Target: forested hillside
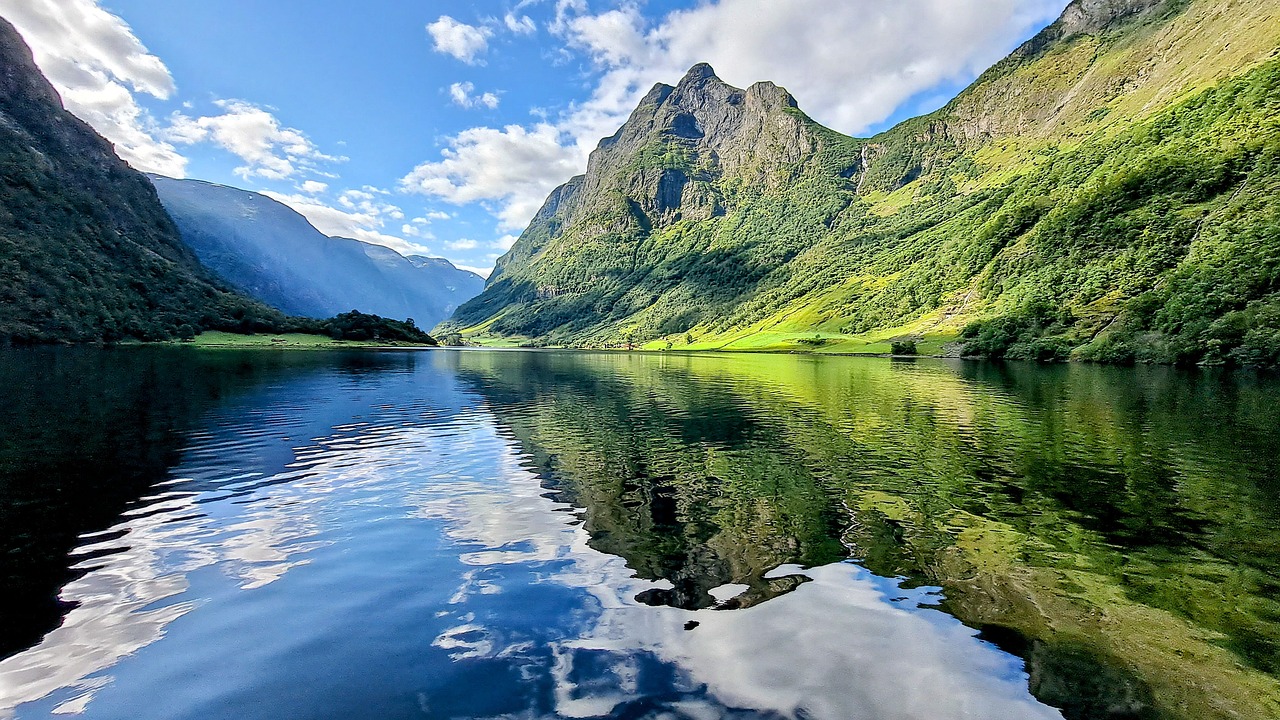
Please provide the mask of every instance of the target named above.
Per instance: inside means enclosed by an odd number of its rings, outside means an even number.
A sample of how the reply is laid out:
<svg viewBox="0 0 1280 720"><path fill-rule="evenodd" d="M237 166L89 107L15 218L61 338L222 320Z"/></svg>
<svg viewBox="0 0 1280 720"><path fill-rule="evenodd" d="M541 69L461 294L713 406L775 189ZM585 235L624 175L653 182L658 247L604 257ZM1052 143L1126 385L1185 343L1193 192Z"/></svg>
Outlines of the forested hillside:
<svg viewBox="0 0 1280 720"><path fill-rule="evenodd" d="M707 66L696 66L675 88L657 85L624 126L593 153L586 173L557 190L493 274L484 293L459 309L451 328L473 336L502 335L540 344L888 352L890 340L911 341L923 352L1028 358L1273 365L1280 361L1280 27L1280 1L1075 0L1058 21L990 70L946 107L869 139L848 138L809 120L785 91L765 82L742 91L721 82Z"/></svg>
<svg viewBox="0 0 1280 720"><path fill-rule="evenodd" d="M128 338L160 339L193 334L202 329L249 330L280 326L285 316L228 290L200 266L160 204L149 181L118 158L109 143L64 109L61 100L34 64L30 50L10 24L0 18L0 343L53 341L110 341Z"/></svg>

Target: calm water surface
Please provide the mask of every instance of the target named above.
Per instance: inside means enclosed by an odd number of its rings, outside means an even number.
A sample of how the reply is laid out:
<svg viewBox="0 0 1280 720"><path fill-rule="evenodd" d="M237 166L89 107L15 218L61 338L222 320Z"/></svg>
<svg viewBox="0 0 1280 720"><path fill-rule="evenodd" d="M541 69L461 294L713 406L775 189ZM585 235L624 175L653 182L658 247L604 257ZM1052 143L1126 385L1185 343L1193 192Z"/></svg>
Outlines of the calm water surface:
<svg viewBox="0 0 1280 720"><path fill-rule="evenodd" d="M0 578L0 718L813 718L844 720L980 718L1280 718L1280 383L1276 379L1142 368L1052 367L780 356L605 355L540 352L243 353L153 349L0 351Z"/></svg>

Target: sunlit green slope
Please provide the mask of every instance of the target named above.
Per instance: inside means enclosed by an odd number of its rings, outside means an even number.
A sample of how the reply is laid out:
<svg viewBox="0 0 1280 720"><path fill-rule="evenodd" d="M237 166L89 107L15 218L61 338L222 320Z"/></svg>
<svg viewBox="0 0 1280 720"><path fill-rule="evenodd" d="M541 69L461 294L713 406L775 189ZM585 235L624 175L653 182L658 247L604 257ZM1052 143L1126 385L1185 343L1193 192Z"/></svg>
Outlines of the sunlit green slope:
<svg viewBox="0 0 1280 720"><path fill-rule="evenodd" d="M867 140L844 137L808 119L784 90L763 82L743 92L720 82L706 66L696 66L676 88L657 85L620 131L594 152L587 172L556 191L495 272L484 294L460 308L451 327L473 337L521 338L543 344L888 352L890 339L915 338L922 351L1022 357L1274 364L1280 359L1280 184L1280 1L1076 0L1060 20L982 76L947 107Z"/></svg>

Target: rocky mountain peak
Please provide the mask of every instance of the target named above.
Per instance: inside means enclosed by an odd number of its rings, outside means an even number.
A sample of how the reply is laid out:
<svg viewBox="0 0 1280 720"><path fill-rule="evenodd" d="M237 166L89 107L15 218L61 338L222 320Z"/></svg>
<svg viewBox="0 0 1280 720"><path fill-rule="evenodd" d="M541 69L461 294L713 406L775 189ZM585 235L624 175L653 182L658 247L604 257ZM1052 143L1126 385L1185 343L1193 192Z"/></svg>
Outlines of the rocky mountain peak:
<svg viewBox="0 0 1280 720"><path fill-rule="evenodd" d="M703 61L692 66L686 73L679 83L680 87L709 80L720 80L711 65Z"/></svg>
<svg viewBox="0 0 1280 720"><path fill-rule="evenodd" d="M746 91L746 98L750 101L754 101L771 110L787 108L797 108L798 104L793 96L785 89L769 81L763 81L752 84Z"/></svg>
<svg viewBox="0 0 1280 720"><path fill-rule="evenodd" d="M1165 0L1075 0L1065 9L1059 21L1064 36L1068 37L1073 35L1085 33L1095 33L1106 28L1117 20L1141 13L1165 2Z"/></svg>
<svg viewBox="0 0 1280 720"><path fill-rule="evenodd" d="M746 184L778 185L802 162L816 153L819 143L811 121L797 110L797 102L787 91L771 82L757 82L745 91L723 81L708 63L697 63L674 86L658 83L643 97L626 122L611 136L603 139L590 156L586 173L555 189L515 247L499 261L489 285L499 284L509 265L527 262L565 229L585 217L593 217L600 233L624 236L643 235L681 220L698 221L725 214L725 201L718 183L727 176L737 177Z"/></svg>

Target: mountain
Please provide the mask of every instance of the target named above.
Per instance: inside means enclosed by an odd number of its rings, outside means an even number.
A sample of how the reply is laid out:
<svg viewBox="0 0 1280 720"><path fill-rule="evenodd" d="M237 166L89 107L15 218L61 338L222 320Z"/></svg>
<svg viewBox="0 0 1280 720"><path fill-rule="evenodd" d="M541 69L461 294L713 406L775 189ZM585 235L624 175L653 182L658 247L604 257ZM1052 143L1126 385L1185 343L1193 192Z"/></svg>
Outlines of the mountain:
<svg viewBox="0 0 1280 720"><path fill-rule="evenodd" d="M741 91L720 81L708 65L696 65L675 87L657 84L618 131L592 153L586 172L554 191L491 276L484 292L459 308L448 328L470 335L503 335L546 344L754 349L883 350L895 339L913 339L926 351L1024 358L1255 364L1280 364L1280 90L1280 6L1276 0L1074 0L1057 21L984 74L944 108L867 139L846 137L811 120L785 90L764 82Z"/></svg>
<svg viewBox="0 0 1280 720"><path fill-rule="evenodd" d="M298 213L279 202L256 193L196 180L179 180L150 175L162 203L176 222L184 241L207 267L239 290L289 314L321 318L354 309L392 318L413 318L421 327L430 327L447 318L459 304L482 291L484 280L475 274L457 269L445 259L420 257L406 258L388 248L351 239L325 236Z"/></svg>
<svg viewBox="0 0 1280 720"><path fill-rule="evenodd" d="M230 291L201 267L196 257L183 243L147 179L117 157L111 144L65 110L58 95L34 64L30 50L12 25L0 18L0 343L170 338L204 329L240 329L283 320L279 313Z"/></svg>

